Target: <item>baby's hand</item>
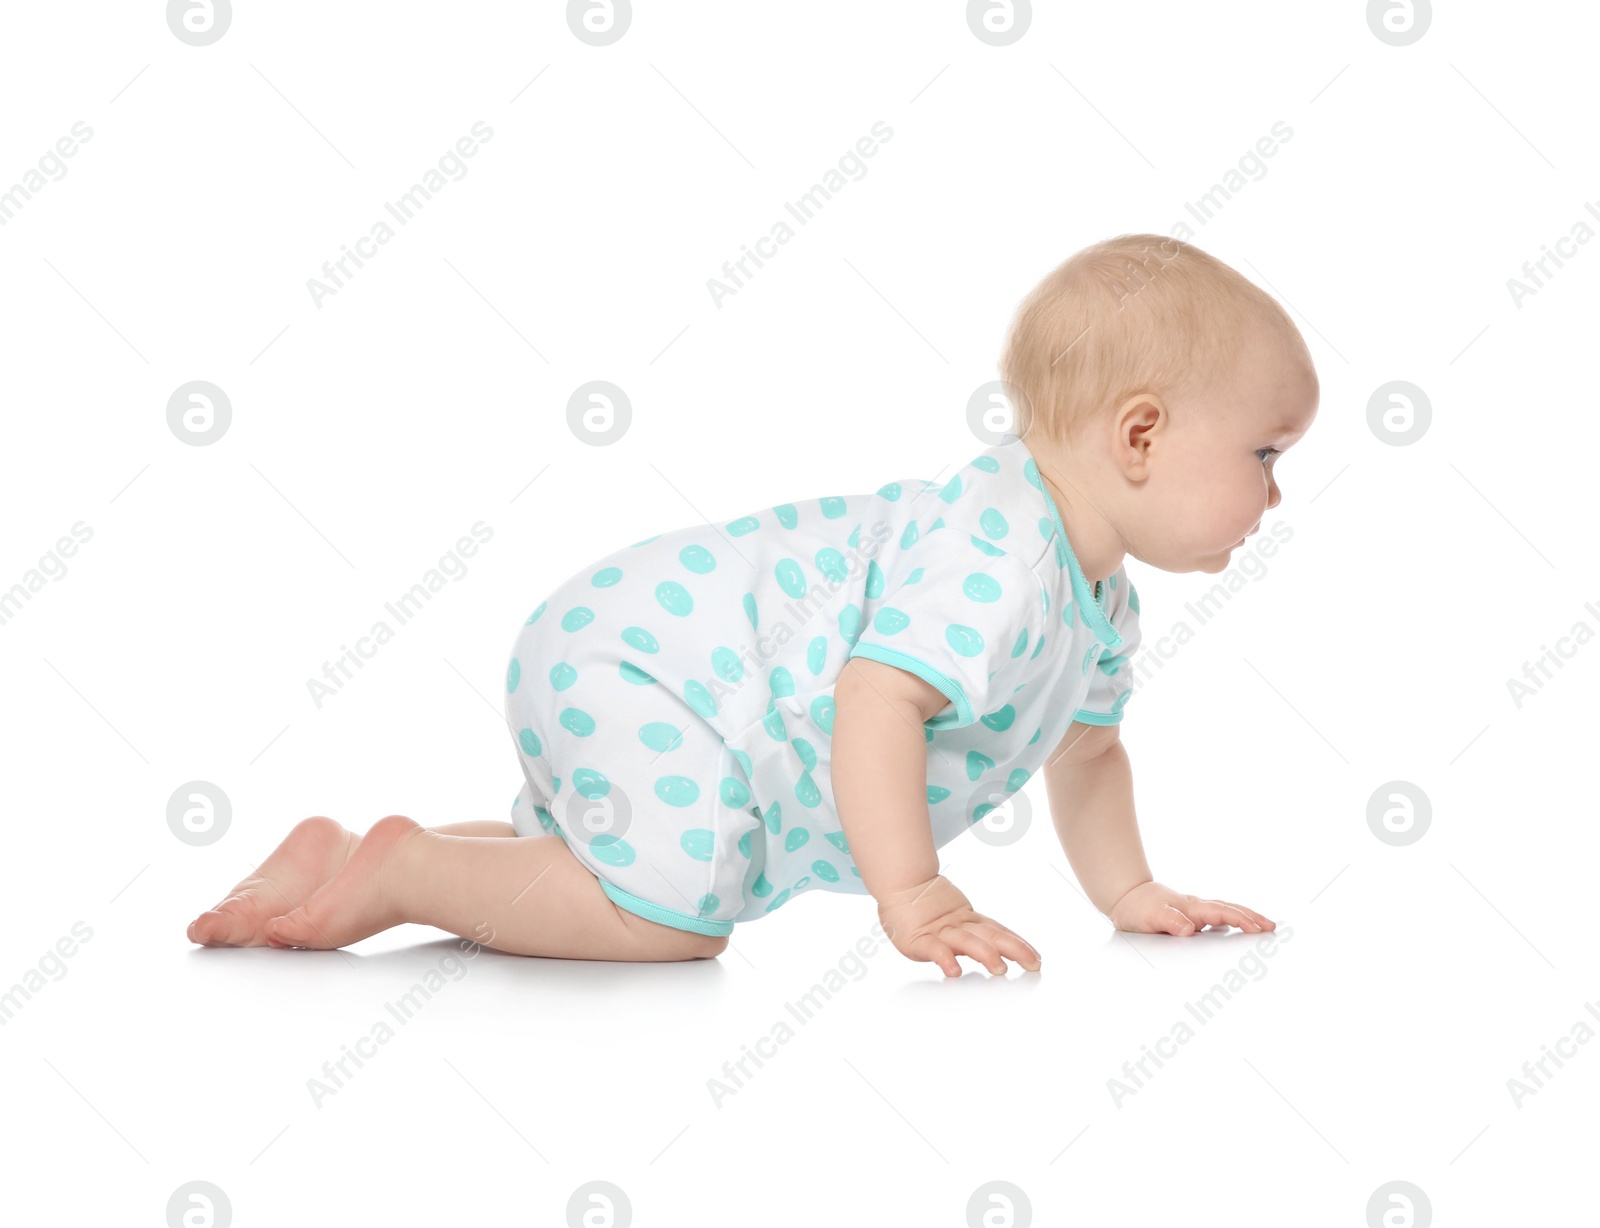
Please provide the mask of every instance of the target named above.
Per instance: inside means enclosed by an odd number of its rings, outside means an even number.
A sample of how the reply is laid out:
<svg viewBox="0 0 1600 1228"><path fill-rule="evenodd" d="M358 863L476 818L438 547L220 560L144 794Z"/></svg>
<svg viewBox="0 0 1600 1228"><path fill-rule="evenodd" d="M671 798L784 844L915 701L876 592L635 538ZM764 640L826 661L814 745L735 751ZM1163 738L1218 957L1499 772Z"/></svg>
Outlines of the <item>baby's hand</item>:
<svg viewBox="0 0 1600 1228"><path fill-rule="evenodd" d="M896 948L911 960L935 962L949 978L962 975L956 956L965 955L983 964L992 974L1002 976L1007 972L1006 956L1028 971L1038 971L1041 959L1032 946L1004 926L974 911L963 893L940 874L922 884L886 895L878 901L880 922Z"/></svg>
<svg viewBox="0 0 1600 1228"><path fill-rule="evenodd" d="M1206 899L1179 893L1159 883L1151 881L1132 888L1121 897L1112 908L1111 918L1117 930L1146 933L1166 933L1178 936L1190 936L1209 924L1224 928L1235 926L1252 933L1275 929L1275 922L1250 909L1223 901Z"/></svg>

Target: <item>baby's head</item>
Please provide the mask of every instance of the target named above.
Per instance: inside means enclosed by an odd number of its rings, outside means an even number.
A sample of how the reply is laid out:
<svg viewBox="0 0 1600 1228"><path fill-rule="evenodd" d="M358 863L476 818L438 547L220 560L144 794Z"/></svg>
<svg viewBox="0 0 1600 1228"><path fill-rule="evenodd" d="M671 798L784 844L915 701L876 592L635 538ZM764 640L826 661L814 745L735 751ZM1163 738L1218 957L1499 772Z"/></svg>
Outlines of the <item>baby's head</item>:
<svg viewBox="0 0 1600 1228"><path fill-rule="evenodd" d="M1102 241L1070 257L1035 288L1018 309L1001 364L1001 378L1011 387L1017 414L1016 430L1073 512L1061 511L1087 534L1116 540L1121 550L1162 570L1218 572L1280 497L1272 460L1309 430L1320 397L1317 376L1302 336L1277 302L1234 270L1193 245L1156 235L1138 234Z"/></svg>

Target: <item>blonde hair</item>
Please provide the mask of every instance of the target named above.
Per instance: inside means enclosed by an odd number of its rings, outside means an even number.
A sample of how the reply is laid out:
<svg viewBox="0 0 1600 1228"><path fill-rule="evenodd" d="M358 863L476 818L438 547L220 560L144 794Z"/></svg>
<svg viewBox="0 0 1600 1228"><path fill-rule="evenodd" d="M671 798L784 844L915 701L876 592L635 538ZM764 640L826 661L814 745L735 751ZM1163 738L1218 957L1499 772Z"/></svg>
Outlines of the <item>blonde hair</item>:
<svg viewBox="0 0 1600 1228"><path fill-rule="evenodd" d="M1232 268L1192 244L1156 234L1126 234L1094 244L1070 256L1032 290L1016 311L1000 365L1001 378L1010 388L1016 414L1015 433L1026 438L1032 430L1064 445L1084 423L1137 392L1183 393L1207 390L1225 375L1250 325L1265 325L1278 334L1288 354L1315 372L1303 338L1279 303Z"/></svg>

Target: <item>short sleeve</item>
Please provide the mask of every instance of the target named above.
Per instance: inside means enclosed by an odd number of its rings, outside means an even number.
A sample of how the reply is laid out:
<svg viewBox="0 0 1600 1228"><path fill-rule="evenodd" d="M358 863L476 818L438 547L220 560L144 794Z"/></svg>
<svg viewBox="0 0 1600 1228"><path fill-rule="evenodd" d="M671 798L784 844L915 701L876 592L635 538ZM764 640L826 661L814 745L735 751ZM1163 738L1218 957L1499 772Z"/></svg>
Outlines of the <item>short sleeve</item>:
<svg viewBox="0 0 1600 1228"><path fill-rule="evenodd" d="M1141 641L1138 594L1122 567L1108 581L1104 593L1103 607L1113 628L1123 639L1115 653L1105 653L1092 669L1092 681L1083 706L1074 715L1075 720L1084 724L1107 725L1120 723L1125 705L1135 689L1131 661Z"/></svg>
<svg viewBox="0 0 1600 1228"><path fill-rule="evenodd" d="M1027 661L1038 653L1045 624L1045 591L1034 571L1018 557L958 528L946 527L931 532L896 553L882 573L876 595L870 570L860 633L848 656L869 658L913 673L946 694L955 711L943 712L926 722L928 728L960 728L1003 708L1025 673Z"/></svg>

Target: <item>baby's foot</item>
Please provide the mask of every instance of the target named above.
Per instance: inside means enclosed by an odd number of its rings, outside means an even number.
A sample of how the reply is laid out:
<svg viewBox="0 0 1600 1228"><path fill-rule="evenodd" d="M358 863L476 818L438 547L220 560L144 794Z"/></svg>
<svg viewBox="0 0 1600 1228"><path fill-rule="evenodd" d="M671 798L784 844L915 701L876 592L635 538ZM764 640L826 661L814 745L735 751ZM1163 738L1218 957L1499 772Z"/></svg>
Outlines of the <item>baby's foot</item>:
<svg viewBox="0 0 1600 1228"><path fill-rule="evenodd" d="M424 830L407 817L392 815L379 820L365 835L345 866L299 907L266 923L265 937L272 946L329 949L349 945L406 920L385 888L393 884L397 855L409 840Z"/></svg>
<svg viewBox="0 0 1600 1228"><path fill-rule="evenodd" d="M267 946L266 922L299 906L343 867L361 838L327 817L312 817L299 823L253 875L240 882L219 906L200 915L188 928L189 941L206 946Z"/></svg>

